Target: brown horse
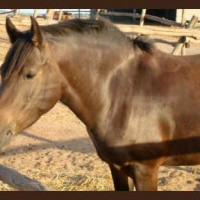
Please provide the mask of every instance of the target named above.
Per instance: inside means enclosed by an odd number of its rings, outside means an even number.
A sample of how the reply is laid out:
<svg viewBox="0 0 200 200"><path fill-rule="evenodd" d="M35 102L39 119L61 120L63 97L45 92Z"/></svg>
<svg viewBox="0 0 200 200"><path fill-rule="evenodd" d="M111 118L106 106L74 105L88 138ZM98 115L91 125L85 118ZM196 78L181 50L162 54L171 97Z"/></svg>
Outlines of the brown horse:
<svg viewBox="0 0 200 200"><path fill-rule="evenodd" d="M71 20L53 25L40 27L34 18L31 18L31 29L24 32L17 30L9 18L6 19L6 28L12 45L1 68L2 83L0 89L0 148L4 146L12 136L20 132L38 120L41 115L49 111L59 100L69 107L87 127L90 136L101 159L109 164L116 190L133 190L133 185L138 191L157 190L157 178L159 166L164 165L191 165L200 163L200 55L180 57L166 54L156 49L154 45L140 39L131 40L106 20Z"/></svg>

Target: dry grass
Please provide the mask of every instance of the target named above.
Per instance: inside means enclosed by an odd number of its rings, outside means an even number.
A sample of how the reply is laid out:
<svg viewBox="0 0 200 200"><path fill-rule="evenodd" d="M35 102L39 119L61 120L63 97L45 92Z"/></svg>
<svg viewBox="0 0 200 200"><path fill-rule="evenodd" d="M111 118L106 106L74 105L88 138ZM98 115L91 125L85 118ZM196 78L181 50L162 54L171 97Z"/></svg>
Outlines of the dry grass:
<svg viewBox="0 0 200 200"><path fill-rule="evenodd" d="M26 175L33 179L39 180L40 181L52 190L61 191L113 191L114 189L110 173L100 174L90 173L92 174L86 173L66 173L66 171L60 171L53 174L51 170L47 170L42 172L39 170L35 169L29 171ZM200 191L200 166L191 166L189 167L161 167L159 174L158 184L159 186L159 191L195 191L193 190ZM14 191L16 190L5 184L0 181L0 191Z"/></svg>
<svg viewBox="0 0 200 200"><path fill-rule="evenodd" d="M87 175L79 173L78 175L74 174L66 175L66 173L59 172L49 177L49 175L53 172L49 172L48 169L46 172L42 172L42 173L38 171L34 173L31 173L29 177L39 180L48 187L52 190L59 191L113 191L113 184L110 176L108 175L98 175L100 176L94 175ZM0 191L15 191L15 189L4 183L0 181Z"/></svg>

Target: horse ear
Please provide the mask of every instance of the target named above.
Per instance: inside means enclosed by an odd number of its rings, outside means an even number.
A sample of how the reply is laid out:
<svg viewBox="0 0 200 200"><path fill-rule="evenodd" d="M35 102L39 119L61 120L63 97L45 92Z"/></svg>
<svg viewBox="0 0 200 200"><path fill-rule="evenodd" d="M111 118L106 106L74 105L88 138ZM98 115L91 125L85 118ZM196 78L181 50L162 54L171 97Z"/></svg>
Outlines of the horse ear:
<svg viewBox="0 0 200 200"><path fill-rule="evenodd" d="M31 40L34 46L39 47L42 45L43 39L41 31L39 25L35 19L34 17L30 16L31 22Z"/></svg>
<svg viewBox="0 0 200 200"><path fill-rule="evenodd" d="M14 25L8 16L6 19L6 29L9 37L12 44L17 40L21 33Z"/></svg>

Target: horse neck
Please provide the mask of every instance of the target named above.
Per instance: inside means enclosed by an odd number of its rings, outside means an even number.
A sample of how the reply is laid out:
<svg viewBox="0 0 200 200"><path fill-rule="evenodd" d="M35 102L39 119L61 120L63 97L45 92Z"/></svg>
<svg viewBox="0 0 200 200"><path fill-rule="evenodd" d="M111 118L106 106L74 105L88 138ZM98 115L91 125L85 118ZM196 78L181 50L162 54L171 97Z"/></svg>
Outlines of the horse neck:
<svg viewBox="0 0 200 200"><path fill-rule="evenodd" d="M63 50L54 51L60 70L63 77L63 93L61 101L69 107L88 127L94 127L98 117L105 103L105 91L109 84L109 78L114 72L116 68L121 67L121 64L124 63L124 59L130 54L125 50L124 52L122 46L116 44L112 45L106 42L101 42L96 40L91 42L91 40L85 39L77 39L73 38L65 41L65 45L60 44L56 47ZM121 49L122 51L118 50Z"/></svg>

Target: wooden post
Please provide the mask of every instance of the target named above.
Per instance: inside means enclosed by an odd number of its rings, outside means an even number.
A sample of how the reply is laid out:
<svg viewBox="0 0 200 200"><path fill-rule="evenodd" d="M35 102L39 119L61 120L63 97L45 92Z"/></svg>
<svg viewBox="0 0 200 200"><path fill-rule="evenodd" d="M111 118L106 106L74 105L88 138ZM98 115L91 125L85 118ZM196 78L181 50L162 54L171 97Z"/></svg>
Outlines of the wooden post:
<svg viewBox="0 0 200 200"><path fill-rule="evenodd" d="M62 9L60 9L59 14L58 20L61 20L63 12Z"/></svg>
<svg viewBox="0 0 200 200"><path fill-rule="evenodd" d="M14 16L16 16L18 11L18 9L14 9Z"/></svg>
<svg viewBox="0 0 200 200"><path fill-rule="evenodd" d="M198 17L194 15L189 23L186 27L188 29L194 28L197 23L198 23ZM184 46L183 44L182 46L182 50L181 54L184 55L185 55L185 51L186 45L185 46L186 42L185 42ZM187 43L190 42L189 39Z"/></svg>
<svg viewBox="0 0 200 200"><path fill-rule="evenodd" d="M173 48L172 54L174 55L178 55L181 50L183 56L185 54L185 50L184 47L185 49L185 44L189 42L189 38L188 38L184 36L182 36L181 38L180 36L178 43L174 49ZM198 18L197 16L193 16L190 21L188 25L187 24L186 29L190 29L195 27L196 23L198 22Z"/></svg>
<svg viewBox="0 0 200 200"><path fill-rule="evenodd" d="M97 9L97 10L96 14L95 19L98 19L100 11L101 11L101 9Z"/></svg>
<svg viewBox="0 0 200 200"><path fill-rule="evenodd" d="M47 19L52 20L53 18L54 13L54 9L47 9L46 16Z"/></svg>
<svg viewBox="0 0 200 200"><path fill-rule="evenodd" d="M36 18L37 18L38 12L37 14L37 9L34 9L34 12L33 17Z"/></svg>
<svg viewBox="0 0 200 200"><path fill-rule="evenodd" d="M194 15L191 19L189 23L186 27L187 29L194 28L196 23L198 22L198 17Z"/></svg>
<svg viewBox="0 0 200 200"><path fill-rule="evenodd" d="M181 23L183 27L186 21L185 16L185 9L182 9L182 16Z"/></svg>
<svg viewBox="0 0 200 200"><path fill-rule="evenodd" d="M146 9L142 9L142 12L140 20L140 26L143 26L144 22L145 15L146 13Z"/></svg>

